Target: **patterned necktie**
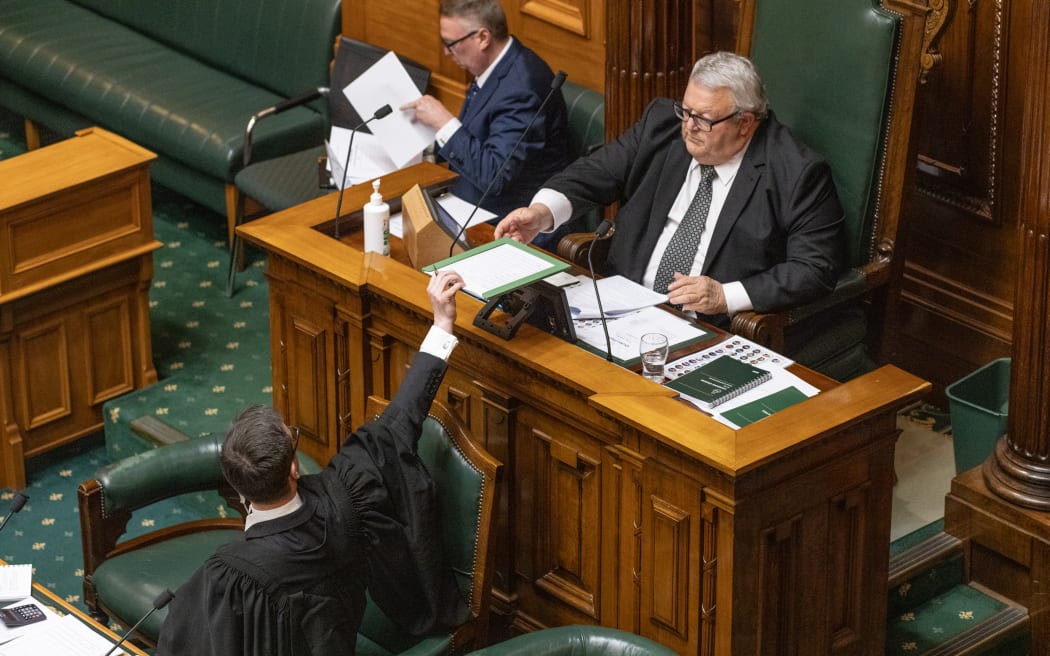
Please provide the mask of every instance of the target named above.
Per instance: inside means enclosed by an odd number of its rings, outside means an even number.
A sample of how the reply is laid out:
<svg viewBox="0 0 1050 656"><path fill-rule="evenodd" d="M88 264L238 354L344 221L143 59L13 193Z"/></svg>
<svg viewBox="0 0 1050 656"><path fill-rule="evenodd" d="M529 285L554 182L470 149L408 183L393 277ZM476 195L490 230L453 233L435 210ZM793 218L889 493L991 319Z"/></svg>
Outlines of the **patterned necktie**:
<svg viewBox="0 0 1050 656"><path fill-rule="evenodd" d="M688 275L696 256L701 237L704 231L712 197L712 183L714 176L714 167L709 165L700 165L701 178L694 196L675 232L669 242L658 267L653 286L654 291L666 293L668 285L674 280L673 273L678 272Z"/></svg>
<svg viewBox="0 0 1050 656"><path fill-rule="evenodd" d="M473 81L468 88L460 113L460 120L467 116L469 106L479 91L479 86Z"/></svg>

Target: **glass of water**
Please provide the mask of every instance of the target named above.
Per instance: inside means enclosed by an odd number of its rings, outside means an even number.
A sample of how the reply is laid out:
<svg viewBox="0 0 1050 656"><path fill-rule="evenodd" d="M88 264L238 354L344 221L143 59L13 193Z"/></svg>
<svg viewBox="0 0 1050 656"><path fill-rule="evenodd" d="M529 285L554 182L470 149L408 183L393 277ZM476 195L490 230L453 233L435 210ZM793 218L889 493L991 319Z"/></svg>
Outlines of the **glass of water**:
<svg viewBox="0 0 1050 656"><path fill-rule="evenodd" d="M642 364L642 376L657 383L662 383L664 379L664 369L669 353L669 346L668 339L663 333L646 333L641 336L639 348Z"/></svg>

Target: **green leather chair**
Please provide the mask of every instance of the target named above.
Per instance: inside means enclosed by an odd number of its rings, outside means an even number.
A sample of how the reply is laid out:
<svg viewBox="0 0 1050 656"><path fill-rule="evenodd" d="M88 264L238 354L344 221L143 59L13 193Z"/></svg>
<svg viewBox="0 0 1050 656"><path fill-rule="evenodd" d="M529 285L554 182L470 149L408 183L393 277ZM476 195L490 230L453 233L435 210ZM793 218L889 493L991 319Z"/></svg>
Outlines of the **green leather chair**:
<svg viewBox="0 0 1050 656"><path fill-rule="evenodd" d="M597 626L574 625L544 629L521 635L473 652L470 656L531 656L537 654L560 656L675 656L676 652L646 638L619 630Z"/></svg>
<svg viewBox="0 0 1050 656"><path fill-rule="evenodd" d="M95 619L105 624L110 618L128 628L150 610L155 598L166 589L174 591L220 546L238 536L243 529L243 507L236 492L225 480L218 462L223 436L209 435L152 449L101 468L93 479L81 483L77 490L84 561L84 601ZM195 520L162 528L138 537L118 542L125 533L133 512L165 499L201 491L216 491L228 506L242 512L242 516ZM167 614L167 608L154 613L138 628L136 638L148 644L154 645ZM305 474L320 471L319 464L300 452L300 467Z"/></svg>
<svg viewBox="0 0 1050 656"><path fill-rule="evenodd" d="M456 574L461 593L470 608L470 616L464 624L449 632L442 632L419 639L408 635L384 615L369 599L356 646L358 656L390 656L394 654L429 655L461 653L487 643L491 589L491 573L494 567L492 541L503 465L474 440L460 418L439 402L435 402L425 423L418 447L418 454L434 480L440 501L445 551ZM388 402L372 396L366 408L366 417L378 416Z"/></svg>

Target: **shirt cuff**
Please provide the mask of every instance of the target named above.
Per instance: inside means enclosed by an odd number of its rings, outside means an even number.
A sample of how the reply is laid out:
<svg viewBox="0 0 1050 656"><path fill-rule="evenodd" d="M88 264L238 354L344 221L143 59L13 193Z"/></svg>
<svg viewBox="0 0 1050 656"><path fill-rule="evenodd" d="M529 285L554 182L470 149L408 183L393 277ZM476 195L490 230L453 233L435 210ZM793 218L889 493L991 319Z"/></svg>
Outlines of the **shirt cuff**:
<svg viewBox="0 0 1050 656"><path fill-rule="evenodd" d="M453 118L444 124L441 128L436 131L435 139L439 147L443 147L447 142L462 125L458 118Z"/></svg>
<svg viewBox="0 0 1050 656"><path fill-rule="evenodd" d="M723 284L723 292L727 305L727 315L732 316L743 311L749 311L754 309L750 298L741 282L736 281Z"/></svg>
<svg viewBox="0 0 1050 656"><path fill-rule="evenodd" d="M547 188L541 188L532 199L532 203L541 203L547 206L552 212L554 219L554 223L550 230L541 231L547 233L552 232L570 219L572 214L572 205L568 198L560 192Z"/></svg>
<svg viewBox="0 0 1050 656"><path fill-rule="evenodd" d="M427 334L420 347L420 351L430 354L447 362L452 352L458 344L458 338L436 325L432 325Z"/></svg>

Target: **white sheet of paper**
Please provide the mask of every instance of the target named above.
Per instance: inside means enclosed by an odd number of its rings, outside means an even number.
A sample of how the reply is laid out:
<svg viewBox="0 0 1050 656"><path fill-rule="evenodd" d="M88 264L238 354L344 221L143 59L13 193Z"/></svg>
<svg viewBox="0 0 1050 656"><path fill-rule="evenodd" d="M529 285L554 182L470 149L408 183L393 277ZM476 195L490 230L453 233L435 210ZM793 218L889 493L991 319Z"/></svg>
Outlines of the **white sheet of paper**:
<svg viewBox="0 0 1050 656"><path fill-rule="evenodd" d="M597 282L600 294L602 309L607 318L612 318L666 302L667 296L653 291L622 276L617 275L599 279ZM589 276L581 274L576 277L579 283L566 288L566 297L573 319L596 319L600 317L594 286Z"/></svg>
<svg viewBox="0 0 1050 656"><path fill-rule="evenodd" d="M345 183L350 186L397 171L400 167L391 159L380 141L375 135L362 132L358 132L354 137L349 160L350 164ZM333 181L336 188L341 188L344 164L353 131L333 125L326 147ZM409 165L422 161L422 151L409 161Z"/></svg>
<svg viewBox="0 0 1050 656"><path fill-rule="evenodd" d="M39 656L43 654L69 656L102 656L113 647L113 643L94 631L75 616L71 614L58 619L49 619L35 625L47 629L29 633L0 647L0 656ZM128 654L122 649L117 649L114 654Z"/></svg>
<svg viewBox="0 0 1050 656"><path fill-rule="evenodd" d="M480 207L475 211L475 205L464 200L450 193L446 193L436 198L437 203L444 207L455 220L462 227L473 211L473 218L470 219L470 226L478 225L491 219L496 218L495 214Z"/></svg>
<svg viewBox="0 0 1050 656"><path fill-rule="evenodd" d="M418 156L434 141L435 131L422 123L413 121L414 112L410 110L402 111L398 109L403 105L419 98L420 94L404 67L393 52L388 52L347 86L343 91L354 108L363 119L372 116L378 108L388 103L394 111L388 116L368 123L370 130L378 139L390 158L399 168L405 166Z"/></svg>
<svg viewBox="0 0 1050 656"><path fill-rule="evenodd" d="M607 320L611 347L613 356L626 362L639 357L639 343L642 334L653 332L660 332L667 335L670 344L680 344L701 336L704 331L700 327L688 320L656 307L647 307L638 311L621 315ZM599 319L579 319L573 318L577 339L583 341L604 353L606 347L604 327ZM586 284L590 286L589 279Z"/></svg>
<svg viewBox="0 0 1050 656"><path fill-rule="evenodd" d="M50 624L53 620L57 620L59 616L55 613L45 604L37 601L29 596L13 603L3 604L3 608L12 608L28 604L33 604L39 607L43 612L47 619L44 621L26 625L21 627L8 627L0 621L0 644L4 644L33 632L35 632ZM6 653L1 651L0 654Z"/></svg>

